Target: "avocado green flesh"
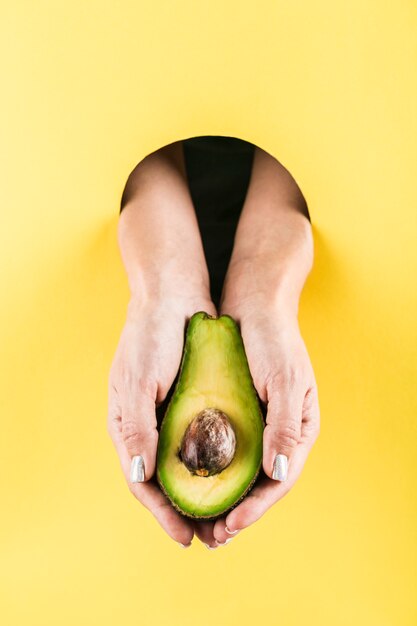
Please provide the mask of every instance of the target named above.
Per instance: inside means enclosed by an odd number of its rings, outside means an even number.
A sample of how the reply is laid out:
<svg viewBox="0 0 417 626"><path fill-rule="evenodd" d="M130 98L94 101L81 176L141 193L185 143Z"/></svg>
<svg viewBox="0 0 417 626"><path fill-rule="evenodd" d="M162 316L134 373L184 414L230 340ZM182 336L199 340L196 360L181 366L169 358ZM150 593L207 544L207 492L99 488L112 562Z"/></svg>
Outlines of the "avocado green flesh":
<svg viewBox="0 0 417 626"><path fill-rule="evenodd" d="M161 426L158 445L157 476L163 490L177 508L188 516L205 518L218 516L232 507L246 492L258 474L262 460L262 442L264 423L257 396L253 384L239 330L233 319L228 316L212 318L201 311L193 316L188 324L184 353L177 384ZM217 408L227 414L236 436L236 449L232 463L219 473L208 477L197 476L189 472L178 455L184 433L188 425L199 412L208 407Z"/></svg>

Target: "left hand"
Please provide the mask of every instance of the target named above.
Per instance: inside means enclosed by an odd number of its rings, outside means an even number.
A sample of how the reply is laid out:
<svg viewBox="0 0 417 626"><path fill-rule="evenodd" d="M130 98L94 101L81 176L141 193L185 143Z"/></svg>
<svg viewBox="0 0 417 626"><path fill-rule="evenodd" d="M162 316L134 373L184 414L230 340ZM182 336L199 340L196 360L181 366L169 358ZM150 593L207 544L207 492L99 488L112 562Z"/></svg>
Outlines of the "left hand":
<svg viewBox="0 0 417 626"><path fill-rule="evenodd" d="M312 366L295 317L291 315L252 305L249 311L241 314L236 311L226 311L239 321L249 365L255 387L261 399L267 406L266 424L263 441L263 467L265 474L244 500L224 518L217 520L214 525L213 534L218 543L223 543L237 531L245 528L259 519L266 511L289 491L300 475L310 451L319 433L320 420L317 388ZM274 475L274 460L277 454L288 457L288 473L278 476Z"/></svg>

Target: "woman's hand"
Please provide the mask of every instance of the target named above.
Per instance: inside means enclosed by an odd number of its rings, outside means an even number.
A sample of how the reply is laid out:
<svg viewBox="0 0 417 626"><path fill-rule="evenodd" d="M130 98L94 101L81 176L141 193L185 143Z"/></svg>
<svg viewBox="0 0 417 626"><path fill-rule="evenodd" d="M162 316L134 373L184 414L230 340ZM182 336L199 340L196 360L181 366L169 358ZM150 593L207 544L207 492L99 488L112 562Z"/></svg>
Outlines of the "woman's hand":
<svg viewBox="0 0 417 626"><path fill-rule="evenodd" d="M306 202L296 182L287 170L273 157L258 147L255 152L251 180L237 229L233 251L225 281L220 308L222 314L229 314L239 322L252 377L260 398L267 406L266 424L263 443L263 468L266 475L240 504L223 519L216 521L213 534L218 542L223 543L232 532L246 527L258 519L293 486L301 472L309 452L319 432L319 411L316 382L308 354L300 333L297 320L300 295L313 262L313 238Z"/></svg>
<svg viewBox="0 0 417 626"><path fill-rule="evenodd" d="M131 492L142 504L150 510L170 537L181 544L189 546L194 534L194 525L175 510L160 490L155 480L149 480L154 476L158 436L155 406L164 400L174 380L180 365L183 347L184 331L188 319L195 311L204 310L215 315L214 304L202 300L193 302L165 299L158 304L142 304L133 298L129 304L126 322L121 335L110 371L109 390L108 431L118 454L124 475ZM132 478L140 482L131 482L131 461L133 457L141 457L143 461L138 467L137 475Z"/></svg>
<svg viewBox="0 0 417 626"><path fill-rule="evenodd" d="M319 433L319 410L317 389L313 369L295 317L264 307L259 307L253 302L250 310L243 314L228 309L229 313L240 321L242 335L249 364L255 387L261 399L267 406L266 424L263 442L263 469L266 474L243 501L225 519L217 520L213 533L219 542L223 542L231 535L225 530L233 531L245 528L257 520L290 490L300 475L309 453Z"/></svg>
<svg viewBox="0 0 417 626"><path fill-rule="evenodd" d="M188 320L196 311L204 311L215 316L216 310L210 299L209 277L197 220L187 183L182 145L180 141L148 155L135 168L130 175L123 193L121 212L118 225L118 241L132 296L126 321L110 372L108 429L119 456L125 477L131 491L154 515L169 535L180 544L189 545L195 532L203 542L209 526L200 526L177 513L152 477L154 473L158 437L155 406L163 401L179 369L182 354L185 327ZM135 460L131 476L131 461L134 456Z"/></svg>

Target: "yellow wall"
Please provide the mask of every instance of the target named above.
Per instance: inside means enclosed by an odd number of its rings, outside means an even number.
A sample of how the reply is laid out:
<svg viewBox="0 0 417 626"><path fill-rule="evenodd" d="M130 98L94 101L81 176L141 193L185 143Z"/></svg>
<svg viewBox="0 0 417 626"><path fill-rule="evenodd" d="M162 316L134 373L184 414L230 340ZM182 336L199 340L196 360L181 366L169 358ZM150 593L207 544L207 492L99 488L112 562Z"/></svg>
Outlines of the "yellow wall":
<svg viewBox="0 0 417 626"><path fill-rule="evenodd" d="M417 5L411 0L395 3L378 0L318 1L98 1L1 2L1 185L0 271L1 275L1 416L0 613L3 624L28 626L118 624L205 626L238 624L345 626L413 626L417 623L416 576L416 309L417 17ZM252 141L277 156L295 176L307 198L314 223L317 260L302 297L300 322L318 380L323 430L296 488L261 520L226 547L209 553L200 543L185 552L175 545L128 491L106 429L107 375L125 315L128 290L116 243L116 226L121 192L128 173L145 154L173 140L200 134L234 135Z"/></svg>

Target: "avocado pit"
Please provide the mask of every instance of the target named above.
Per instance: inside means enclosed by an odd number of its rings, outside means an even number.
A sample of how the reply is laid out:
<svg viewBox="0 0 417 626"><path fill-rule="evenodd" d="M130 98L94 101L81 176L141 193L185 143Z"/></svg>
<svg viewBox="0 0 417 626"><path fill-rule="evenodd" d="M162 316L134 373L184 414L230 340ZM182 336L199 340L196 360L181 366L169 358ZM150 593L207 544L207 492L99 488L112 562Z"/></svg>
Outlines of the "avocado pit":
<svg viewBox="0 0 417 626"><path fill-rule="evenodd" d="M180 459L191 473L201 477L211 476L220 473L230 464L234 457L236 446L236 436L228 417L225 413L216 408L206 408L196 415L187 427L182 440L180 451Z"/></svg>

